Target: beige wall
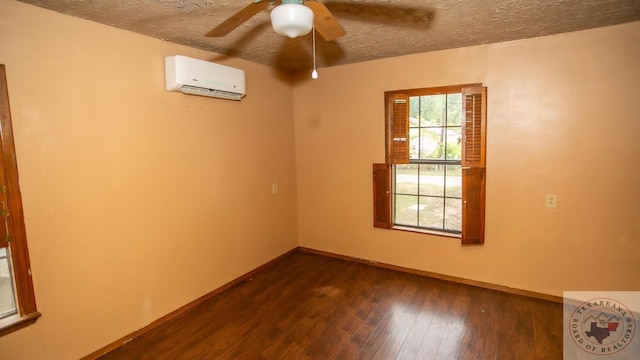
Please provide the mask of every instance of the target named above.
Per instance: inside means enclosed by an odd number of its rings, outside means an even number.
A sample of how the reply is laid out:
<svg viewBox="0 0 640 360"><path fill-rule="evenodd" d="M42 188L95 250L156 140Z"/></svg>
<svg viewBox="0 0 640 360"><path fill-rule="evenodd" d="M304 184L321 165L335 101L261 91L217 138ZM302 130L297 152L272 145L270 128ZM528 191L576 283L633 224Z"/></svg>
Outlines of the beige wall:
<svg viewBox="0 0 640 360"><path fill-rule="evenodd" d="M236 59L219 59L213 54L157 40L12 1L0 0L0 62L6 65L20 179L37 303L42 316L35 325L0 338L1 359L75 359L94 351L263 264L297 245L295 162L292 86L279 81L271 68ZM246 70L248 96L239 102L164 92L164 56L175 53L214 61ZM279 194L271 194L271 183L279 182Z"/></svg>
<svg viewBox="0 0 640 360"><path fill-rule="evenodd" d="M560 296L563 290L640 290L640 146L637 139L640 132L640 117L636 108L640 102L640 21L618 26L519 41L428 53L320 70L320 80L297 85L294 92L295 104L299 244L305 247L417 269ZM384 161L384 114L383 91L469 83L482 82L488 87L488 115L486 229L486 245L462 248L457 239L373 228L371 163ZM552 210L545 208L545 194L556 194L558 207Z"/></svg>

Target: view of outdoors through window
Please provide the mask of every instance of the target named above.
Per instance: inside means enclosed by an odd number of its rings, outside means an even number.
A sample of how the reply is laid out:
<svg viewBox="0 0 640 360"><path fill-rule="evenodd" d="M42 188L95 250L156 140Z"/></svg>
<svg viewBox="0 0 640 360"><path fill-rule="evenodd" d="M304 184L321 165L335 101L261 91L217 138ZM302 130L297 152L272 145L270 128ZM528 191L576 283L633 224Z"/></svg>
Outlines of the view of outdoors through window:
<svg viewBox="0 0 640 360"><path fill-rule="evenodd" d="M398 225L424 228L459 233L461 229L461 145L462 93L410 97L409 132L410 164L395 165L394 202L394 223Z"/></svg>
<svg viewBox="0 0 640 360"><path fill-rule="evenodd" d="M16 313L16 309L14 297L13 284L8 256L7 248L0 248L0 318Z"/></svg>

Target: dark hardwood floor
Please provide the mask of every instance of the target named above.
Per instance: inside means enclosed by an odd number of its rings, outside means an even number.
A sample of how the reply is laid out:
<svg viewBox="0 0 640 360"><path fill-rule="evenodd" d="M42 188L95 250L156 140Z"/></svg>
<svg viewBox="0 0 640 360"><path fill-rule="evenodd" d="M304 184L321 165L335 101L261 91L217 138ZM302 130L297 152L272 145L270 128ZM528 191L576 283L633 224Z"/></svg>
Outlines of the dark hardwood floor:
<svg viewBox="0 0 640 360"><path fill-rule="evenodd" d="M562 304L445 281L302 252L296 252L264 270L183 314L100 358L104 360L116 359L562 359Z"/></svg>

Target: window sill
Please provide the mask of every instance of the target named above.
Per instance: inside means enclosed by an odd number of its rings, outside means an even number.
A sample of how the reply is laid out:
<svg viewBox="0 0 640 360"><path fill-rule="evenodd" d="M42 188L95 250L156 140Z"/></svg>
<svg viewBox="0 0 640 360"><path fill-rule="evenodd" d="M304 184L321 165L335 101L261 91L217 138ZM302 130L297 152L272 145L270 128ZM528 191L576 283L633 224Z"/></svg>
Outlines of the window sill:
<svg viewBox="0 0 640 360"><path fill-rule="evenodd" d="M0 319L0 336L3 336L35 323L41 315L38 311L24 316L20 316L19 314L12 315L2 319Z"/></svg>
<svg viewBox="0 0 640 360"><path fill-rule="evenodd" d="M411 232L431 235L440 236L458 239L461 239L461 233L453 233L442 231L418 228L408 226L404 226L394 225L391 229L396 230Z"/></svg>

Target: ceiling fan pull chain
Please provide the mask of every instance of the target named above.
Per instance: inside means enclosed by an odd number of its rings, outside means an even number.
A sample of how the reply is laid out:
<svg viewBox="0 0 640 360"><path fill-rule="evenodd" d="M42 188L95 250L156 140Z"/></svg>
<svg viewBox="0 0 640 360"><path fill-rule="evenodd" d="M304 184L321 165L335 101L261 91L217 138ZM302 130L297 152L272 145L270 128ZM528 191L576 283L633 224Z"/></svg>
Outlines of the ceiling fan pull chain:
<svg viewBox="0 0 640 360"><path fill-rule="evenodd" d="M312 28L312 36L313 60L313 64L312 79L316 79L318 78L318 74L316 68L316 36L315 25L313 25Z"/></svg>

